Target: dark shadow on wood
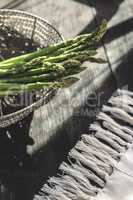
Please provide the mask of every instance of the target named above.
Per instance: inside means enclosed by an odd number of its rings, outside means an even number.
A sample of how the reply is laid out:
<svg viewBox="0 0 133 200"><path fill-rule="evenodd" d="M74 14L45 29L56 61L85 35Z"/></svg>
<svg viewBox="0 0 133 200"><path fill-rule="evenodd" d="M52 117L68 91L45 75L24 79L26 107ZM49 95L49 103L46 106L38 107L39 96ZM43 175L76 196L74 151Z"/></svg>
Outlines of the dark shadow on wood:
<svg viewBox="0 0 133 200"><path fill-rule="evenodd" d="M127 20L120 23L115 26L112 27L108 29L108 34L107 32L106 37L105 44L110 42L116 39L129 33L133 30L133 18L131 18L127 19Z"/></svg>
<svg viewBox="0 0 133 200"><path fill-rule="evenodd" d="M89 5L91 6L91 2L89 1L88 3L88 0L72 0L82 4Z"/></svg>
<svg viewBox="0 0 133 200"><path fill-rule="evenodd" d="M124 58L121 58L121 63L117 69L116 73L120 74L119 73L121 70L121 77L120 77L123 81L123 83L126 87L126 89L133 91L133 77L132 79L133 71L133 47L127 54L122 57Z"/></svg>
<svg viewBox="0 0 133 200"><path fill-rule="evenodd" d="M104 18L108 20L106 21L110 21L111 18L115 15L118 10L120 5L124 0L114 0L110 1L102 0L98 1L100 0L75 0L73 1L77 1L77 2L85 4L93 8L95 8L96 12L96 16L94 16L94 19L78 34L83 34L91 31L94 30L95 26L97 24L97 20L98 18L99 22Z"/></svg>
<svg viewBox="0 0 133 200"><path fill-rule="evenodd" d="M9 192L14 190L14 183L16 186L23 181L24 177L23 171L26 169L26 172L28 169L31 170L33 165L32 164L31 158L27 153L27 145L33 145L34 141L33 140L29 135L29 129L33 114L31 114L23 120L21 122L21 126L23 127L20 127L20 123L18 123L6 128L0 129L0 179L1 183L5 188L6 190L8 187L8 194ZM25 187L26 181L22 188L22 189ZM18 176L18 171L21 175L22 176ZM0 196L4 195L1 191ZM15 183L18 181L17 185Z"/></svg>

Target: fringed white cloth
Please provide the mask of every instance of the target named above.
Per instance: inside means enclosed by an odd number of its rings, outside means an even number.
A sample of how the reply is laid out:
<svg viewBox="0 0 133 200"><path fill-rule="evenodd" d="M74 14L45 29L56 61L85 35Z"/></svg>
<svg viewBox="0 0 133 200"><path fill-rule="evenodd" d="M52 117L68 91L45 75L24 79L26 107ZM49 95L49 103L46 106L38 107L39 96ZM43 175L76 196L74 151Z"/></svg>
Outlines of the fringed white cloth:
<svg viewBox="0 0 133 200"><path fill-rule="evenodd" d="M128 148L129 144L133 142L133 93L125 90L118 90L117 96L112 96L107 105L103 106L102 111L98 114L96 122L90 125L89 132L90 133L82 135L81 139L70 152L68 156L68 162L64 162L60 165L60 169L61 173L55 177L51 177L47 182L41 189L40 193L34 197L34 200L88 200L97 195L98 191L102 189L105 185L108 178L112 173L114 169L116 164L121 158L121 154L125 152Z"/></svg>

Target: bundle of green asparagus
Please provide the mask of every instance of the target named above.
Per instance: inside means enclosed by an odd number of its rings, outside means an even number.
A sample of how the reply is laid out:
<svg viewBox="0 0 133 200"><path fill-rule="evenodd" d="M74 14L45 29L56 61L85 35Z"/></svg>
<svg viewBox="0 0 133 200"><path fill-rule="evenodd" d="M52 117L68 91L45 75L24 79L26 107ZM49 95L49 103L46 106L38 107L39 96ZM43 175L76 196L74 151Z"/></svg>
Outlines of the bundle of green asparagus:
<svg viewBox="0 0 133 200"><path fill-rule="evenodd" d="M97 45L105 33L106 32L107 24L106 20L103 20L100 26L96 31L89 34L80 35L75 38L52 45L34 52L8 59L4 61L0 62L0 97L5 96L11 94L17 93L18 94L23 91L21 90L32 91L44 88L44 87L49 88L54 88L65 87L74 83L78 79L74 75L80 72L85 69L80 65L85 61L93 61L100 62L103 60L94 57L97 53Z"/></svg>

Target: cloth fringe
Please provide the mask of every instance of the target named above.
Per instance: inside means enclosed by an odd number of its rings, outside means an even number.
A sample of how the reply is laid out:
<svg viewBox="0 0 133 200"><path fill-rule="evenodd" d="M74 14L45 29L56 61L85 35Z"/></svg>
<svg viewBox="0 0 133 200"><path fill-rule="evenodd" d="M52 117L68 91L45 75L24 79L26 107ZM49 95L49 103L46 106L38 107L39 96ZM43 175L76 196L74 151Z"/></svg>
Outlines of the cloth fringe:
<svg viewBox="0 0 133 200"><path fill-rule="evenodd" d="M88 200L92 197L96 196L99 190L104 187L108 178L112 173L116 163L118 162L122 154L128 149L128 145L133 142L133 93L125 90L117 90L117 96L112 96L108 103L108 104L103 106L102 111L98 114L96 122L90 125L89 133L81 136L81 139L70 152L68 156L68 162L64 162L59 166L60 174L55 177L51 177L47 182L41 189L40 193L34 197L34 200Z"/></svg>

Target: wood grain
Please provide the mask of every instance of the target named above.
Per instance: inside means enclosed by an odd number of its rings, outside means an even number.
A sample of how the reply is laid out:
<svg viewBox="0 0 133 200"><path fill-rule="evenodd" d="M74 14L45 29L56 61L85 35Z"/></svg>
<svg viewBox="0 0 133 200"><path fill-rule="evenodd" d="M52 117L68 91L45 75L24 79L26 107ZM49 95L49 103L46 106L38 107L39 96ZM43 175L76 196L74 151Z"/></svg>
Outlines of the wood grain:
<svg viewBox="0 0 133 200"><path fill-rule="evenodd" d="M132 58L133 33L131 28L133 24L132 18L133 6L132 0L124 0L126 1L119 0L117 3L115 0L108 2L105 0L92 0L94 1L80 0L75 1L69 0L37 0L26 0L18 5L14 3L14 9L21 9L38 15L48 20L62 33L65 38L73 37L78 34L87 32L95 28L102 18L107 18L109 21L109 30L103 43L99 49L99 56L103 57L109 62L101 65L96 64L84 63L89 68L80 75L81 80L71 88L58 91L54 98L46 105L37 110L34 114L30 127L29 134L34 139L34 144L27 147L27 153L31 156L37 172L37 178L33 181L38 185L45 181L47 177L55 173L58 166L65 157L72 146L77 141L81 134L85 133L87 131L89 122L94 118L100 107L116 89L116 81L119 88L123 86L131 88L132 70L131 68L133 59ZM17 189L14 199L29 199L28 194L19 195L23 192L15 182L16 191ZM4 1L0 1L0 7L2 7L8 3L8 0ZM95 106L88 102L92 97L96 102ZM30 184L25 186L31 188ZM111 74L113 70L114 75Z"/></svg>

